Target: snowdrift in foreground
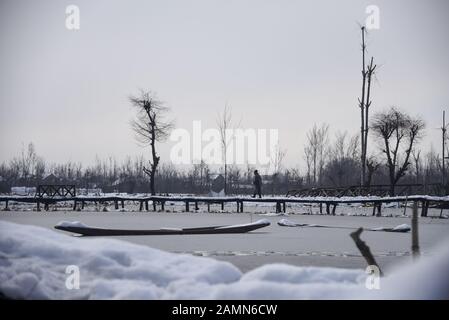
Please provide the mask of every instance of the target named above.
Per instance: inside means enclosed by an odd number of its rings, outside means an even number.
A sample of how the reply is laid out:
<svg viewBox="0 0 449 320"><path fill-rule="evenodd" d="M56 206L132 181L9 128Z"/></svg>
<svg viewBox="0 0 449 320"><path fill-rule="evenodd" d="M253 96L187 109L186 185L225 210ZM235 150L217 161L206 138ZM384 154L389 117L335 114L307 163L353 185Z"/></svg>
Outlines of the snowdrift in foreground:
<svg viewBox="0 0 449 320"><path fill-rule="evenodd" d="M208 258L174 254L114 239L88 238L80 238L68 236L44 228L16 224L0 221L0 292L10 298L42 299L291 299L314 298L318 299L403 298L448 298L449 282L449 247L431 259L423 259L415 265L404 267L380 281L381 290L368 290L365 286L366 274L361 270L352 270L333 268L297 267L281 264L266 265L244 274L231 264ZM68 265L77 265L80 271L80 289L69 290L66 286L67 279L70 275L65 272Z"/></svg>

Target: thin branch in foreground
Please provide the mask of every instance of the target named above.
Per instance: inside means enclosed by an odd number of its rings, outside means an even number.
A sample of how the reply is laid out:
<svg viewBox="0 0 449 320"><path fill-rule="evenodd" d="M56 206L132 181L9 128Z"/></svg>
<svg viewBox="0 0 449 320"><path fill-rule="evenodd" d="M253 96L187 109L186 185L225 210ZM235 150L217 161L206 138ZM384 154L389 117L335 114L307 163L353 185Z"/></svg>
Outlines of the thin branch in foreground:
<svg viewBox="0 0 449 320"><path fill-rule="evenodd" d="M380 267L374 258L369 248L364 241L360 239L360 236L363 231L363 228L360 228L355 231L349 234L354 241L357 247L366 261L368 265L374 265L379 269L380 275L381 276L383 276L383 274L380 268Z"/></svg>

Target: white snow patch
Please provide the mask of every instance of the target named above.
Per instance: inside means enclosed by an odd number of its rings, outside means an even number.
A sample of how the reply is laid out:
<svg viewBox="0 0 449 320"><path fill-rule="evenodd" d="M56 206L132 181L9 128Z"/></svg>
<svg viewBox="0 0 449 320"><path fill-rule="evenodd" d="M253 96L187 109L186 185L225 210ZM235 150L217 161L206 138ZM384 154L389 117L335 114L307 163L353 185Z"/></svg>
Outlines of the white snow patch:
<svg viewBox="0 0 449 320"><path fill-rule="evenodd" d="M61 221L55 226L60 227L72 227L85 228L89 228L89 226L79 221Z"/></svg>
<svg viewBox="0 0 449 320"><path fill-rule="evenodd" d="M363 270L308 267L298 267L282 264L266 265L243 274L230 263L202 257L170 253L151 248L113 239L91 238L75 238L41 227L22 225L0 221L0 290L6 297L25 299L300 299L305 298L330 299L364 299L369 298L384 299L421 298L442 299L449 298L449 246L445 242L445 248L431 258L422 257L417 263L399 268L393 273L380 280L381 290L368 290L365 286L366 275ZM68 290L65 285L68 275L65 271L68 265L77 265L80 271L80 290Z"/></svg>
<svg viewBox="0 0 449 320"><path fill-rule="evenodd" d="M278 221L278 225L290 227L294 227L298 226L298 224L291 221L287 219L282 219Z"/></svg>
<svg viewBox="0 0 449 320"><path fill-rule="evenodd" d="M400 225L399 225L393 228L393 230L398 231L410 231L411 229L411 227L407 224L402 224Z"/></svg>

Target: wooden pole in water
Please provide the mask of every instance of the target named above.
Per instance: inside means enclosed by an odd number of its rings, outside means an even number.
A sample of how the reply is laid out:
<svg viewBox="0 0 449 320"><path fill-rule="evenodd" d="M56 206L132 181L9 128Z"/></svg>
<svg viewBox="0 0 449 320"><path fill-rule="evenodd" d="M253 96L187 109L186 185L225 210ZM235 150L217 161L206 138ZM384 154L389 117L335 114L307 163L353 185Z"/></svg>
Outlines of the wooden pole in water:
<svg viewBox="0 0 449 320"><path fill-rule="evenodd" d="M411 225L412 223L412 254L414 258L415 258L419 257L420 253L419 243L418 226L418 205L416 201L414 201L413 206L413 211Z"/></svg>

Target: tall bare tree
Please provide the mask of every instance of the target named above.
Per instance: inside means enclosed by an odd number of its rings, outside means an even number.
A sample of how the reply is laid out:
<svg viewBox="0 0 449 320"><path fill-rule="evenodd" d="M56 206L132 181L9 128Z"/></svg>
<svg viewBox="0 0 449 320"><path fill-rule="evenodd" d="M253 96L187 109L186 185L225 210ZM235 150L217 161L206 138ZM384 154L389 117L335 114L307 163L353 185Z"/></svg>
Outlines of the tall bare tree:
<svg viewBox="0 0 449 320"><path fill-rule="evenodd" d="M392 106L389 110L375 114L371 122L371 128L374 135L381 141L382 151L386 157L386 165L388 169L390 184L390 195L393 196L395 192L395 187L397 183L406 173L410 165L410 157L416 144L422 135L425 125L423 120L419 118L413 118L407 114L400 111L396 108Z"/></svg>
<svg viewBox="0 0 449 320"><path fill-rule="evenodd" d="M358 100L358 105L360 109L361 115L361 184L362 186L366 184L366 172L367 150L368 139L369 123L369 109L372 103L371 98L371 90L372 78L374 74L376 67L373 63L373 58L372 56L368 65L365 64L366 48L365 40L366 30L364 26L361 27L362 45L362 89L361 96Z"/></svg>
<svg viewBox="0 0 449 320"><path fill-rule="evenodd" d="M151 149L151 158L149 161L149 167L143 167L144 173L148 175L150 179L150 191L152 195L155 195L155 176L160 161L160 157L157 153L156 148L156 142L163 142L168 136L173 126L173 122L165 120L164 118L169 109L156 99L154 94L149 91L145 91L141 90L139 94L135 96L131 96L129 99L131 103L137 110L136 118L132 122L132 128L136 134L136 140L145 146L149 146Z"/></svg>
<svg viewBox="0 0 449 320"><path fill-rule="evenodd" d="M233 138L232 134L230 134L230 130L233 125L232 112L231 107L230 109L226 103L222 113L218 115L217 122L217 126L219 130L220 135L220 139L222 150L222 155L224 167L224 193L227 194L228 170L228 150Z"/></svg>
<svg viewBox="0 0 449 320"><path fill-rule="evenodd" d="M280 174L283 168L283 162L287 152L285 149L281 149L278 143L275 148L274 154L271 157L270 162L270 166L272 169L273 174Z"/></svg>

